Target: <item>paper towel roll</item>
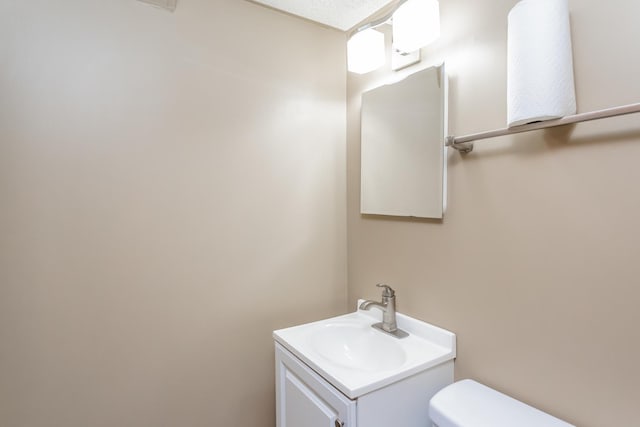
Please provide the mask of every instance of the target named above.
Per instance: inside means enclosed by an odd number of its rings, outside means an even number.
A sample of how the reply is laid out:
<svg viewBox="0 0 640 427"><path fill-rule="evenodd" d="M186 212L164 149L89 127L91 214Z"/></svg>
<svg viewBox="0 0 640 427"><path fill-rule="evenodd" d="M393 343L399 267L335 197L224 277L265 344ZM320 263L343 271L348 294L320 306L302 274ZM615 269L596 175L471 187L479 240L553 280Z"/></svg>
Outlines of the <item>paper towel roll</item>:
<svg viewBox="0 0 640 427"><path fill-rule="evenodd" d="M522 0L512 8L508 16L508 47L507 100L508 113L507 122L510 127L543 120L555 119L576 113L576 106L569 15L568 0Z"/></svg>

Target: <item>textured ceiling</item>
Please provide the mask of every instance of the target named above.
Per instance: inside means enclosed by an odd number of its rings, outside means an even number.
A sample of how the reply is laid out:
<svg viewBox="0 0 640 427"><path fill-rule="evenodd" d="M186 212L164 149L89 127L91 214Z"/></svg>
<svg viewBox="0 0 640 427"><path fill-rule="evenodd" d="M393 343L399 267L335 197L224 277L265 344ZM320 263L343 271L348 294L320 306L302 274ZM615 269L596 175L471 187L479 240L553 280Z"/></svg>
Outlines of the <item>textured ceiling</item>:
<svg viewBox="0 0 640 427"><path fill-rule="evenodd" d="M349 30L387 5L395 0L249 0L279 10L311 20L344 31Z"/></svg>
<svg viewBox="0 0 640 427"><path fill-rule="evenodd" d="M177 4L177 0L140 0L140 1L154 5L171 11L173 12L176 8Z"/></svg>

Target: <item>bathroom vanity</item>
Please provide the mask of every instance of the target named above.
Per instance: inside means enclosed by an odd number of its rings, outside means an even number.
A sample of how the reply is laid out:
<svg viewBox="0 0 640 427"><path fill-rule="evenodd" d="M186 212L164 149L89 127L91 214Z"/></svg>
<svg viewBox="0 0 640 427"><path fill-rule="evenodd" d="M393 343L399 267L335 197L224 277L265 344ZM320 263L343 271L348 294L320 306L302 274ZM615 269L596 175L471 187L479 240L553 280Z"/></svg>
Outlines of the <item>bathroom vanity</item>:
<svg viewBox="0 0 640 427"><path fill-rule="evenodd" d="M277 427L380 427L394 425L405 427L423 427L428 424L429 399L438 391L453 382L453 361L455 357L455 334L401 314L397 314L398 327L409 333L406 338L396 338L370 326L383 318L380 312L358 310L353 313L307 324L275 331L276 385Z"/></svg>

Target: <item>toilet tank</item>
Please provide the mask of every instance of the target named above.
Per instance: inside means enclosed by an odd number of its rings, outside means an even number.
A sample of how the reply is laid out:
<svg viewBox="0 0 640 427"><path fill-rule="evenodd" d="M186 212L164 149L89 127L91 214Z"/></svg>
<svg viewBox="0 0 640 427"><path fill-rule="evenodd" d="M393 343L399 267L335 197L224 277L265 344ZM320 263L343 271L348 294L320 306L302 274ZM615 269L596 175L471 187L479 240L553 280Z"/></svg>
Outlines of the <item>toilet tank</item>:
<svg viewBox="0 0 640 427"><path fill-rule="evenodd" d="M472 380L462 380L445 387L433 396L429 405L429 415L435 426L440 427L546 427L576 427L559 419L479 383Z"/></svg>

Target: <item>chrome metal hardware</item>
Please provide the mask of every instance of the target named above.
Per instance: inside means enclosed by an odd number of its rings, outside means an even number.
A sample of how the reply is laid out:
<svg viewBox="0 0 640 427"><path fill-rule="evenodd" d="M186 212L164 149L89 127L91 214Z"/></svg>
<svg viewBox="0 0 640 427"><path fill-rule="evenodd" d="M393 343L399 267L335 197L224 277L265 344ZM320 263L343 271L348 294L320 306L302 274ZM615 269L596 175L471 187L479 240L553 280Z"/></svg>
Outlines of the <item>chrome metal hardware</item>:
<svg viewBox="0 0 640 427"><path fill-rule="evenodd" d="M372 325L373 327L393 336L397 338L404 338L408 336L406 332L397 328L395 304L395 291L389 286L385 284L378 284L375 286L383 288L382 297L382 301L380 302L369 300L364 301L360 304L359 308L363 310L369 310L373 307L380 309L383 313L383 322Z"/></svg>
<svg viewBox="0 0 640 427"><path fill-rule="evenodd" d="M395 295L395 291L389 286L388 285L379 283L380 284L376 284L377 287L381 287L384 288L383 291L382 296L385 297L392 297Z"/></svg>
<svg viewBox="0 0 640 427"><path fill-rule="evenodd" d="M462 153L470 153L473 149L473 141L481 140L491 138L559 126L619 116L636 113L640 113L640 103L626 105L568 116L559 119L543 121L534 123L488 131L462 136L447 136L445 140L445 146L454 148Z"/></svg>
<svg viewBox="0 0 640 427"><path fill-rule="evenodd" d="M344 427L344 422L340 421L342 420L336 419L335 422L335 427Z"/></svg>

